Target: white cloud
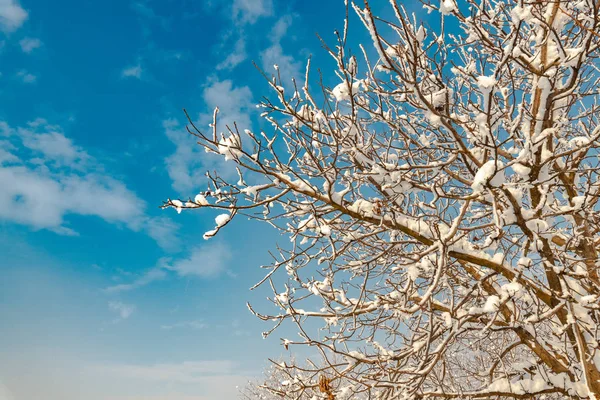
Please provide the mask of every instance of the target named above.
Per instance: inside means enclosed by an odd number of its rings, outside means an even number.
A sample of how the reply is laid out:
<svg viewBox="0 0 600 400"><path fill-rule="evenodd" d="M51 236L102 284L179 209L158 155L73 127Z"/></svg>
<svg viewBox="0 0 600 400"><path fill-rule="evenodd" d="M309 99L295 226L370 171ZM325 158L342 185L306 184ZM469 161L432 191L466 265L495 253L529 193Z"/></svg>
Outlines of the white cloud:
<svg viewBox="0 0 600 400"><path fill-rule="evenodd" d="M22 82L30 84L31 83L35 83L38 77L34 75L25 70L21 70L17 72L16 76L22 80Z"/></svg>
<svg viewBox="0 0 600 400"><path fill-rule="evenodd" d="M79 147L74 145L71 139L68 138L61 132L60 127L51 125L41 118L29 123L27 128L19 128L18 133L21 137L24 146L32 150L40 152L49 160L72 166L84 162L90 158L88 154Z"/></svg>
<svg viewBox="0 0 600 400"><path fill-rule="evenodd" d="M164 267L175 272L180 276L195 276L203 278L211 278L219 275L226 270L227 264L232 259L231 251L225 244L217 242L217 243L206 245L192 249L191 254L186 258L175 261L170 266Z"/></svg>
<svg viewBox="0 0 600 400"><path fill-rule="evenodd" d="M121 76L125 78L130 77L141 79L142 73L142 68L140 64L137 64L137 65L124 68L121 73Z"/></svg>
<svg viewBox="0 0 600 400"><path fill-rule="evenodd" d="M272 1L270 0L233 0L232 5L232 13L233 19L242 23L254 23L258 18L271 15L273 10Z"/></svg>
<svg viewBox="0 0 600 400"><path fill-rule="evenodd" d="M0 136L8 137L14 133L14 130L4 121L0 121Z"/></svg>
<svg viewBox="0 0 600 400"><path fill-rule="evenodd" d="M147 365L131 364L96 365L86 369L86 373L102 381L117 385L121 382L126 382L135 389L129 391L130 395L111 395L110 400L211 400L215 399L232 400L239 398L239 393L237 387L241 387L247 383L251 376L240 371L237 362L226 360L202 360L200 361L186 361L178 363L160 363Z"/></svg>
<svg viewBox="0 0 600 400"><path fill-rule="evenodd" d="M171 271L181 277L188 277L193 276L201 278L214 278L227 271L227 267L232 258L231 249L225 244L218 242L212 242L211 244L207 244L193 248L186 257L173 260L165 258L161 258L155 267L147 270L146 272L134 279L129 283L123 283L111 286L104 289L106 293L116 293L133 290L167 278L167 271Z"/></svg>
<svg viewBox="0 0 600 400"><path fill-rule="evenodd" d="M289 29L293 22L293 18L291 14L286 14L281 17L276 23L273 27L271 31L270 37L273 42L280 42L281 40L289 30Z"/></svg>
<svg viewBox="0 0 600 400"><path fill-rule="evenodd" d="M163 122L166 135L176 147L175 152L165 159L168 174L172 181L172 187L183 195L191 196L191 190L199 190L206 181L205 176L206 171L216 170L225 178L236 177L236 172L233 162L227 163L221 156L207 153L197 144L197 140L192 136L175 119L170 119ZM218 120L217 132L224 132L228 124L232 129L234 121L242 129L251 127L249 113L252 106L252 94L248 86L234 87L231 80L223 80L209 79L208 83L203 90L203 99L207 109L212 110L218 106L220 110ZM213 116L212 112L200 114L196 124L199 129L210 135L212 129L208 126L212 121Z"/></svg>
<svg viewBox="0 0 600 400"><path fill-rule="evenodd" d="M17 0L0 0L0 30L7 32L12 32L18 29L24 22L28 17L28 12L22 8Z"/></svg>
<svg viewBox="0 0 600 400"><path fill-rule="evenodd" d="M225 10L230 13L230 17L232 21L232 27L221 36L221 41L218 46L220 50L219 54L226 54L225 59L216 66L216 70L228 70L235 67L247 59L246 42L246 32L248 24L255 24L259 18L272 15L273 11L273 7L272 0L234 0L223 4L230 4L231 8L226 7ZM232 36L238 36L233 47L230 40ZM210 2L205 2L205 4L210 6Z"/></svg>
<svg viewBox="0 0 600 400"><path fill-rule="evenodd" d="M135 361L136 355L129 351L121 352L122 357L118 358L111 355L112 362L107 362L107 354L103 346L79 347L77 341L71 346L51 345L50 341L47 346L12 346L9 338L3 351L0 366L0 400L47 399L80 400L238 400L238 392L235 386L242 386L261 372L256 370L248 371L242 370L237 362L225 360L206 360L190 359L185 362L169 360L145 364ZM149 354L153 358L160 358L163 352L155 348L156 352ZM121 338L116 338L118 343L126 345ZM118 356L119 351L112 351ZM240 355L242 361L245 355Z"/></svg>
<svg viewBox="0 0 600 400"><path fill-rule="evenodd" d="M13 400L14 398L8 388L0 381L0 400Z"/></svg>
<svg viewBox="0 0 600 400"><path fill-rule="evenodd" d="M40 39L36 38L32 38L26 37L19 41L20 46L23 52L27 53L31 53L34 50L40 47L41 47L42 43Z"/></svg>
<svg viewBox="0 0 600 400"><path fill-rule="evenodd" d="M143 222L143 214L139 207L143 203L132 192L127 189L123 183L103 175L89 174L84 176L72 175L53 175L44 168L34 169L24 166L9 166L0 168L0 186L6 188L0 194L0 219L3 219L31 226L38 229L48 229L60 232L65 214L93 215L113 223L124 223L133 230L139 230Z"/></svg>
<svg viewBox="0 0 600 400"><path fill-rule="evenodd" d="M169 139L176 147L175 152L165 159L166 168L169 176L172 182L172 187L183 195L191 195L190 190L198 190L201 183L203 183L206 169L203 165L203 161L209 154L202 152L199 146L194 139L179 122L173 119L163 120L163 126L166 135Z"/></svg>
<svg viewBox="0 0 600 400"><path fill-rule="evenodd" d="M160 246L162 248L169 251L176 251L180 249L181 245L180 241L176 234L179 227L179 225L169 218L165 217L156 217L148 220L146 229L149 236L155 240Z"/></svg>
<svg viewBox="0 0 600 400"><path fill-rule="evenodd" d="M177 383L202 383L209 379L220 376L232 374L237 364L232 361L224 360L216 360L214 361L190 361L179 363L168 363L148 365L116 365L99 367L104 371L124 377L149 381L155 381Z"/></svg>
<svg viewBox="0 0 600 400"><path fill-rule="evenodd" d="M230 49L228 49L228 55L224 60L216 66L216 70L231 69L235 67L245 60L247 58L245 38L241 35L236 42L233 51Z"/></svg>
<svg viewBox="0 0 600 400"><path fill-rule="evenodd" d="M284 53L281 43L281 41L293 22L292 15L283 15L273 27L271 31L271 45L260 53L262 68L266 71L272 72L275 64L279 67L279 72L285 85L291 85L291 78L301 79L303 75L301 72L301 64L291 56Z"/></svg>
<svg viewBox="0 0 600 400"><path fill-rule="evenodd" d="M60 127L51 125L41 118L29 123L26 127L12 128L5 122L0 124L0 131L4 133L0 142L0 187L4 188L0 193L0 220L27 225L37 229L48 229L63 235L72 235L77 233L65 224L65 215L73 214L99 217L110 223L122 224L135 231L143 231L156 240L159 245L169 248L168 238L172 238L178 226L161 218L153 218L146 215L144 211L146 203L133 192L122 182L104 173L104 167L83 149L75 145L72 140L66 137Z"/></svg>
<svg viewBox="0 0 600 400"><path fill-rule="evenodd" d="M223 80L209 79L207 86L203 89L203 99L210 112L200 115L200 122L204 124L211 123L213 115L212 110L216 107L220 107L218 130L224 130L226 125L233 127L233 122L237 122L238 126L250 126L250 119L248 113L252 106L252 93L248 86L234 87L232 80Z"/></svg>
<svg viewBox="0 0 600 400"><path fill-rule="evenodd" d="M150 23L156 23L164 29L168 29L170 26L170 20L166 17L163 16L156 13L145 0L132 2L131 6L132 10L139 16L143 31L146 35L150 33Z"/></svg>
<svg viewBox="0 0 600 400"><path fill-rule="evenodd" d="M163 325L162 324L161 329L166 330L171 330L179 328L189 328L195 330L199 330L203 329L207 327L207 324L201 321L183 321L185 322L181 322L170 325Z"/></svg>
<svg viewBox="0 0 600 400"><path fill-rule="evenodd" d="M119 320L123 320L127 319L135 312L136 306L131 304L127 304L117 301L113 301L108 304L110 310L118 314Z"/></svg>
<svg viewBox="0 0 600 400"><path fill-rule="evenodd" d="M104 291L111 293L127 291L139 288L147 285L153 282L162 280L166 278L167 274L164 269L160 267L156 267L151 269L147 271L141 276L136 279L132 282L127 284L120 284L108 287Z"/></svg>

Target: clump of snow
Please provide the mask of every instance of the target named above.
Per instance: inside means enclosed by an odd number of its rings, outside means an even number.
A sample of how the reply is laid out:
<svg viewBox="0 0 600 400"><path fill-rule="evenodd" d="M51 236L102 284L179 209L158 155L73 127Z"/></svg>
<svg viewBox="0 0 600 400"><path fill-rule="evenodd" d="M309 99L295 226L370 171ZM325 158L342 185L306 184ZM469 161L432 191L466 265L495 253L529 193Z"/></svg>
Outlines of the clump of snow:
<svg viewBox="0 0 600 400"><path fill-rule="evenodd" d="M417 341L412 344L412 348L415 353L416 353L425 346L426 342L427 341L423 340L421 341Z"/></svg>
<svg viewBox="0 0 600 400"><path fill-rule="evenodd" d="M528 167L520 163L515 163L511 165L511 166L514 172L524 180L528 179L531 169Z"/></svg>
<svg viewBox="0 0 600 400"><path fill-rule="evenodd" d="M175 207L178 214L180 214L182 210L183 204L180 200L172 200L171 202Z"/></svg>
<svg viewBox="0 0 600 400"><path fill-rule="evenodd" d="M287 291L276 295L277 300L282 304L286 304L288 300L288 295Z"/></svg>
<svg viewBox="0 0 600 400"><path fill-rule="evenodd" d="M427 100L436 108L441 106L445 104L446 102L447 96L451 97L453 93L452 89L448 89L444 88L442 89L432 93L427 96Z"/></svg>
<svg viewBox="0 0 600 400"><path fill-rule="evenodd" d="M207 240L214 236L217 233L218 229L214 229L209 231L208 231L204 233L203 238L205 240Z"/></svg>
<svg viewBox="0 0 600 400"><path fill-rule="evenodd" d="M374 204L366 200L362 199L357 199L352 205L348 207L349 210L363 215L368 217L373 215Z"/></svg>
<svg viewBox="0 0 600 400"><path fill-rule="evenodd" d="M231 215L229 214L224 213L219 215L215 218L215 221L217 225L217 227L221 227L227 223L231 219Z"/></svg>
<svg viewBox="0 0 600 400"><path fill-rule="evenodd" d="M523 288L522 287L518 282L514 281L513 282L506 284L501 287L501 293L503 298L505 298L514 297L519 295Z"/></svg>
<svg viewBox="0 0 600 400"><path fill-rule="evenodd" d="M499 309L500 305L500 297L493 295L487 298L485 303L484 303L483 307L471 307L468 314L496 313Z"/></svg>
<svg viewBox="0 0 600 400"><path fill-rule="evenodd" d="M441 313L444 320L445 325L448 327L452 327L452 317L450 313L448 312Z"/></svg>
<svg viewBox="0 0 600 400"><path fill-rule="evenodd" d="M500 186L504 181L504 176L503 172L499 171L503 166L503 162L496 160L491 160L482 165L476 174L474 178L473 182L471 186L475 193L479 193L483 191L485 187L488 183L493 186Z"/></svg>
<svg viewBox="0 0 600 400"><path fill-rule="evenodd" d="M416 34L416 38L421 44L425 38L427 34L427 32L423 25L421 25L417 31Z"/></svg>
<svg viewBox="0 0 600 400"><path fill-rule="evenodd" d="M457 6L454 0L440 0L440 6L439 10L442 14L443 15L447 15L457 10Z"/></svg>
<svg viewBox="0 0 600 400"><path fill-rule="evenodd" d="M420 271L417 265L416 264L412 264L408 266L407 265L406 272L407 274L410 279L410 280L414 281L418 279L420 275Z"/></svg>
<svg viewBox="0 0 600 400"><path fill-rule="evenodd" d="M576 196L572 198L573 208L574 209L581 209L585 203L586 197L587 196Z"/></svg>
<svg viewBox="0 0 600 400"><path fill-rule="evenodd" d="M232 135L228 137L223 136L219 143L218 148L219 153L225 156L225 160L233 160L240 157L242 155L242 151L240 149L240 144L235 136Z"/></svg>
<svg viewBox="0 0 600 400"><path fill-rule="evenodd" d="M573 149L580 148L587 146L590 142L589 138L582 136L578 136L580 137L575 137L570 140L569 141L569 147Z"/></svg>
<svg viewBox="0 0 600 400"><path fill-rule="evenodd" d="M485 93L489 93L497 82L495 78L492 76L479 76L477 79L477 84L481 92Z"/></svg>
<svg viewBox="0 0 600 400"><path fill-rule="evenodd" d="M496 295L495 297L494 295L487 298L486 302L483 307L483 311L488 313L495 312L499 309L500 300Z"/></svg>
<svg viewBox="0 0 600 400"><path fill-rule="evenodd" d="M265 185L246 186L248 187L242 189L241 192L253 197L256 197L257 193L261 190L266 188L270 186L267 184L263 184Z"/></svg>
<svg viewBox="0 0 600 400"><path fill-rule="evenodd" d="M545 233L548 229L548 224L545 220L541 219L534 218L527 221L526 222L526 226L533 232L537 234Z"/></svg>
<svg viewBox="0 0 600 400"><path fill-rule="evenodd" d="M321 224L319 228L321 234L325 236L330 236L331 234L331 230L330 226L325 224Z"/></svg>
<svg viewBox="0 0 600 400"><path fill-rule="evenodd" d="M348 83L344 81L336 86L332 91L332 94L338 102L345 100L350 100L351 94L349 88ZM361 88L361 86L364 86L364 82L361 80L357 80L352 83L351 88L352 93L357 93Z"/></svg>
<svg viewBox="0 0 600 400"><path fill-rule="evenodd" d="M521 21L527 21L530 19L531 15L531 6L524 6L522 7L518 5L511 10L511 16L514 23L517 24Z"/></svg>
<svg viewBox="0 0 600 400"><path fill-rule="evenodd" d="M205 196L201 194L199 194L195 196L194 201L197 204L201 206L204 206L209 204Z"/></svg>
<svg viewBox="0 0 600 400"><path fill-rule="evenodd" d="M598 299L598 296L596 295L588 295L580 298L579 301L580 304L586 306L584 305L589 305L596 304Z"/></svg>
<svg viewBox="0 0 600 400"><path fill-rule="evenodd" d="M524 269L528 268L532 265L532 261L530 258L526 257L522 257L518 260L517 265L517 267L520 269Z"/></svg>
<svg viewBox="0 0 600 400"><path fill-rule="evenodd" d="M365 360L366 358L363 354L357 351L350 351L349 353L348 351L348 356L346 358L349 363L354 364L356 363L356 360Z"/></svg>

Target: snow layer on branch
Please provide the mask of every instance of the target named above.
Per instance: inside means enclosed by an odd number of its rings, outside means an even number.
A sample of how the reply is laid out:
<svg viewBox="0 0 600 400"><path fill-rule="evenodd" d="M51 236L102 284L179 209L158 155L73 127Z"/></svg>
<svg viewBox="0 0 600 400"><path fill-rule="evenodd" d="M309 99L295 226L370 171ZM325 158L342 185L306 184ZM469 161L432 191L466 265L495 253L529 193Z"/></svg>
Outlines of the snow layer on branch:
<svg viewBox="0 0 600 400"><path fill-rule="evenodd" d="M178 214L181 213L183 205L183 203L179 200L172 200L171 202L175 207Z"/></svg>
<svg viewBox="0 0 600 400"><path fill-rule="evenodd" d="M496 79L492 76L479 76L477 79L477 83L479 88L482 93L489 93L493 88L496 83Z"/></svg>
<svg viewBox="0 0 600 400"><path fill-rule="evenodd" d="M427 32L423 25L421 25L417 31L416 36L417 41L420 43L422 43L425 38L427 34Z"/></svg>
<svg viewBox="0 0 600 400"><path fill-rule="evenodd" d="M475 193L479 193L483 191L487 182L493 186L500 186L504 181L504 172L499 171L503 166L503 162L495 160L490 160L483 165L476 174L474 178L473 182L471 186Z"/></svg>
<svg viewBox="0 0 600 400"><path fill-rule="evenodd" d="M344 81L336 86L332 91L332 94L338 102L346 100L350 100L351 94L349 88L348 82ZM359 92L361 88L364 84L362 80L357 80L352 83L352 94Z"/></svg>
<svg viewBox="0 0 600 400"><path fill-rule="evenodd" d="M362 199L357 199L352 205L348 207L349 210L365 216L367 217L371 217L373 216L374 204L366 200Z"/></svg>
<svg viewBox="0 0 600 400"><path fill-rule="evenodd" d="M452 89L447 89L445 88L427 95L427 100L436 108L441 106L445 104L446 102L447 96L451 97L453 93Z"/></svg>
<svg viewBox="0 0 600 400"><path fill-rule="evenodd" d="M267 184L250 186L247 187L242 189L241 192L253 197L257 197L256 196L259 191L269 187L271 185Z"/></svg>
<svg viewBox="0 0 600 400"><path fill-rule="evenodd" d="M444 15L448 15L457 10L457 6L455 2L455 0L441 0L440 2L440 6L439 11Z"/></svg>
<svg viewBox="0 0 600 400"><path fill-rule="evenodd" d="M218 227L221 227L227 223L231 218L230 214L223 213L225 214L223 214L218 215L215 219L215 223L216 223Z"/></svg>
<svg viewBox="0 0 600 400"><path fill-rule="evenodd" d="M536 392L549 388L546 382L541 376L537 376L532 379L522 379L515 382L510 382L507 378L502 378L491 383L487 390L490 392L501 392L512 393L522 395L529 393Z"/></svg>
<svg viewBox="0 0 600 400"><path fill-rule="evenodd" d="M233 160L240 157L242 154L238 140L234 135L227 137L223 136L219 143L218 148L219 153L225 156L225 160Z"/></svg>
<svg viewBox="0 0 600 400"><path fill-rule="evenodd" d="M194 202L198 204L198 205L205 206L209 204L205 196L201 194L195 195Z"/></svg>
<svg viewBox="0 0 600 400"><path fill-rule="evenodd" d="M218 231L217 229L213 229L213 230L208 231L204 233L203 238L205 240L207 240L214 236L217 232Z"/></svg>
<svg viewBox="0 0 600 400"><path fill-rule="evenodd" d="M513 20L514 23L517 23L521 21L525 21L528 22L531 17L531 6L524 6L522 7L518 5L511 10L511 16Z"/></svg>

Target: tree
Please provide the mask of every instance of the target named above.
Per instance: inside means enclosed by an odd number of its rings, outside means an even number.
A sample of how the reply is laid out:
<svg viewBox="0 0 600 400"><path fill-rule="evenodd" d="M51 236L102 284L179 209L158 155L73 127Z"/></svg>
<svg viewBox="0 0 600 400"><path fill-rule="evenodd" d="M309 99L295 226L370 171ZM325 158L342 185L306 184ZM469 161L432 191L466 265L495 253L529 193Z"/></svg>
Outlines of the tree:
<svg viewBox="0 0 600 400"><path fill-rule="evenodd" d="M292 397L292 398L315 399L320 398L331 399L335 399L336 395L331 384L332 379L321 373L327 368L322 365L309 362L302 366L297 363L293 359L287 363L283 360L278 362L271 360L271 365L264 372L263 378L247 382L246 386L242 388L240 393L243 400L280 400ZM297 390L293 387L302 381L311 381L311 379L319 383L316 385L304 386L300 393L295 396ZM354 396L353 398L360 399L364 399L364 396L358 397Z"/></svg>
<svg viewBox="0 0 600 400"><path fill-rule="evenodd" d="M207 151L219 154L237 165L240 178L235 184L210 173L210 190L189 200L168 200L164 206L180 209L210 208L225 211L205 238L212 237L242 214L271 224L292 240L288 247L278 247L278 254L261 284L270 282L276 311L266 314L250 309L257 316L278 326L287 321L297 325L300 340L284 340L284 345L313 345L327 361L316 373L297 375L285 389L287 398L300 398L306 390L316 392L324 378L336 398L418 399L555 398L600 399L600 267L599 88L599 0L443 0L423 6L441 17L440 29L426 28L400 4L391 1L390 18L375 17L368 6L351 5L370 34L377 56L370 59L367 49L352 55L347 44L347 23L335 48L326 48L336 62L340 83L332 89L313 84L309 60L303 82L293 81L294 89L286 91L280 77L266 77L277 99L260 104L272 129L258 134L231 125L223 134L217 131L218 109L211 133L205 134L190 121L189 130ZM315 320L323 323L320 334L313 329ZM284 284L277 282L286 271L289 276Z"/></svg>

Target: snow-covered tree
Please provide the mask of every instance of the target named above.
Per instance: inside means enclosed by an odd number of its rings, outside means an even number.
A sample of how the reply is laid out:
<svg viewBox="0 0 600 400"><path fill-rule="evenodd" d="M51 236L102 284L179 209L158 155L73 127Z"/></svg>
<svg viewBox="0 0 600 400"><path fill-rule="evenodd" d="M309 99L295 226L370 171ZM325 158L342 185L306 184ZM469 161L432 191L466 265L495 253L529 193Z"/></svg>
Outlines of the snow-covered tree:
<svg viewBox="0 0 600 400"><path fill-rule="evenodd" d="M304 78L294 81L290 91L278 75L268 79L275 97L260 104L270 128L258 133L232 126L218 132L218 111L211 132L205 133L190 121L189 130L207 151L220 154L238 167L239 181L229 182L211 173L209 189L193 198L166 201L165 208L222 210L206 239L234 226L239 215L266 221L291 240L283 245L261 284L272 285L274 311L250 310L275 328L288 321L297 326L298 338L283 339L284 346L309 345L329 361L312 371L301 371L288 364L292 376L284 389L286 398L299 398L310 391L317 398L436 399L567 398L600 400L600 205L600 103L600 0L444 0L423 4L440 27L425 26L401 4L391 0L388 15L373 16L368 3L351 6L367 29L375 47L350 54L346 27L329 53L337 63L338 84L331 89L315 81L309 61Z"/></svg>
<svg viewBox="0 0 600 400"><path fill-rule="evenodd" d="M312 362L304 363L297 363L293 360L286 362L285 360L277 362L270 359L271 365L264 371L264 375L262 378L249 381L246 386L241 389L240 394L242 400L280 400L288 398L317 399L322 398L335 398L334 390L331 384L332 379L322 374L323 370L327 368L320 364L316 364ZM297 392L289 389L301 380L306 381L315 380L319 385L312 385L304 386L302 390ZM365 396L354 397L358 400L366 399Z"/></svg>

